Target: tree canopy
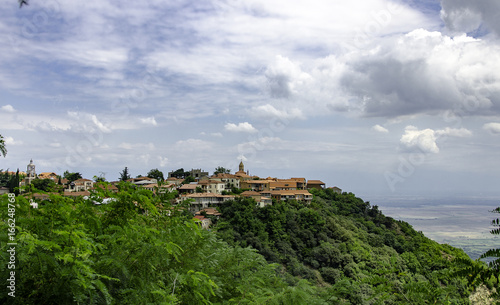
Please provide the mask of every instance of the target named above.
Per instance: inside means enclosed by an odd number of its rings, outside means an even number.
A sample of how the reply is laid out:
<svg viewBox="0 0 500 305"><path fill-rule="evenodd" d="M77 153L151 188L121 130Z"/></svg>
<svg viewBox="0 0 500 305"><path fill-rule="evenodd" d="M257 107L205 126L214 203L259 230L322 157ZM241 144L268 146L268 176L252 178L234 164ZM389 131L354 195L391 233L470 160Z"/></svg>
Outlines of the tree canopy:
<svg viewBox="0 0 500 305"><path fill-rule="evenodd" d="M156 168L157 169L152 169L147 173L147 177L156 179L159 182L163 182L165 180L164 177L163 172Z"/></svg>

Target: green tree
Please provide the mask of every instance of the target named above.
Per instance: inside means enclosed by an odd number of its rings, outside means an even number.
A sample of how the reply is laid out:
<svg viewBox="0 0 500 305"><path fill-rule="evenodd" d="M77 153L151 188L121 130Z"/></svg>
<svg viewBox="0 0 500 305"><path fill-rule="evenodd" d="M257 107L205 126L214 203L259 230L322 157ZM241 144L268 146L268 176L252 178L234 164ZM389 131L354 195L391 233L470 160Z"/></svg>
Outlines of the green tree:
<svg viewBox="0 0 500 305"><path fill-rule="evenodd" d="M82 175L78 172L69 172L67 169L63 174L63 178L68 180L68 183L70 183L76 180L81 179L82 179Z"/></svg>
<svg viewBox="0 0 500 305"><path fill-rule="evenodd" d="M7 150L5 146L5 142L3 137L4 136L0 135L0 153L5 157L7 153Z"/></svg>
<svg viewBox="0 0 500 305"><path fill-rule="evenodd" d="M130 179L131 177L128 170L128 167L125 167L123 171L120 174L120 181L126 181Z"/></svg>
<svg viewBox="0 0 500 305"><path fill-rule="evenodd" d="M19 170L18 168L15 175L11 175L9 183L9 192L14 193L17 195L15 196L19 195L19 187L20 179Z"/></svg>
<svg viewBox="0 0 500 305"><path fill-rule="evenodd" d="M54 186L55 188L56 184L52 179L37 179L39 178L32 180L32 185L38 190L46 192L50 192L54 191Z"/></svg>
<svg viewBox="0 0 500 305"><path fill-rule="evenodd" d="M165 180L164 177L163 172L156 168L157 169L152 169L147 173L147 177L155 179L159 182L163 182Z"/></svg>
<svg viewBox="0 0 500 305"><path fill-rule="evenodd" d="M213 176L214 175L216 175L221 173L224 174L228 174L232 171L229 169L227 169L223 167L219 166L215 169Z"/></svg>

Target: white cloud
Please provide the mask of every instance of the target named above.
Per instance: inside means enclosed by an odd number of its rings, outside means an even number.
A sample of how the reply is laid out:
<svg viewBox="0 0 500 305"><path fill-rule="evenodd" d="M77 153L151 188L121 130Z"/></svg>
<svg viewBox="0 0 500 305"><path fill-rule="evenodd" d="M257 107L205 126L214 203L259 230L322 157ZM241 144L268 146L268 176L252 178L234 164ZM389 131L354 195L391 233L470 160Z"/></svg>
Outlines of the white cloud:
<svg viewBox="0 0 500 305"><path fill-rule="evenodd" d="M247 122L242 122L244 123L240 123L237 125L233 123L227 123L224 127L225 130L233 132L238 132L253 133L257 132L257 128L256 130L251 124Z"/></svg>
<svg viewBox="0 0 500 305"><path fill-rule="evenodd" d="M303 114L301 110L297 108L290 108L283 110L277 110L274 106L269 104L258 106L253 108L249 111L251 116L257 117L272 118L274 117L282 119L302 119L304 118Z"/></svg>
<svg viewBox="0 0 500 305"><path fill-rule="evenodd" d="M472 32L484 27L492 31L498 35L500 32L500 21L498 17L498 12L500 9L500 3L495 0L480 0L468 1L446 0L442 0L441 3L442 7L441 16L446 25L450 30L460 32Z"/></svg>
<svg viewBox="0 0 500 305"><path fill-rule="evenodd" d="M446 127L446 128L442 130L438 130L435 132L437 136L443 136L462 137L467 137L472 136L472 132L467 129L463 128L458 129Z"/></svg>
<svg viewBox="0 0 500 305"><path fill-rule="evenodd" d="M2 112L12 113L16 112L16 111L12 105L8 104L9 105L5 105L0 108Z"/></svg>
<svg viewBox="0 0 500 305"><path fill-rule="evenodd" d="M148 125L156 126L158 125L154 117L150 117L146 118L142 118L140 119L141 123Z"/></svg>
<svg viewBox="0 0 500 305"><path fill-rule="evenodd" d="M169 163L169 159L166 157L164 157L158 156L158 158L160 162L160 167L166 167Z"/></svg>
<svg viewBox="0 0 500 305"><path fill-rule="evenodd" d="M23 141L20 141L16 140L12 137L5 137L5 143L7 146L12 145L12 146L21 145L23 144Z"/></svg>
<svg viewBox="0 0 500 305"><path fill-rule="evenodd" d="M483 129L491 133L492 134L496 134L494 135L500 134L500 123L492 122L483 125Z"/></svg>
<svg viewBox="0 0 500 305"><path fill-rule="evenodd" d="M464 128L456 129L447 127L447 128L441 130L437 130L429 129L420 130L416 127L410 125L405 128L405 134L401 137L400 141L401 145L407 149L412 150L417 150L426 153L439 153L440 150L436 142L439 138L444 136L457 137L467 137L472 135L472 132Z"/></svg>
<svg viewBox="0 0 500 305"><path fill-rule="evenodd" d="M375 125L371 128L375 131L382 133L387 133L389 132L388 129L387 129L382 126L377 124L378 125Z"/></svg>
<svg viewBox="0 0 500 305"><path fill-rule="evenodd" d="M405 129L405 134L401 137L400 142L404 146L409 149L418 149L425 153L439 153L439 149L436 143L436 138L434 130L430 129L420 130L413 126L407 126Z"/></svg>
<svg viewBox="0 0 500 305"><path fill-rule="evenodd" d="M175 143L173 147L176 152L184 153L189 152L195 152L206 153L206 152L211 150L213 146L213 143L206 141L198 139L188 139L186 140L180 140Z"/></svg>

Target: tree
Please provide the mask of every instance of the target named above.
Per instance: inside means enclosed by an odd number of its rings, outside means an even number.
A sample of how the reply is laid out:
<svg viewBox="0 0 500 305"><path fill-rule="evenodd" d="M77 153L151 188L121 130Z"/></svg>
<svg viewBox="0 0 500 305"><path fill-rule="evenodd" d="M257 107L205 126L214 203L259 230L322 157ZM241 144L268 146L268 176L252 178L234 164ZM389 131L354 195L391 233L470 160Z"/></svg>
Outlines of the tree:
<svg viewBox="0 0 500 305"><path fill-rule="evenodd" d="M229 169L227 169L223 167L219 166L215 169L214 174L215 175L220 174L220 173L224 174L228 174L232 171Z"/></svg>
<svg viewBox="0 0 500 305"><path fill-rule="evenodd" d="M128 167L125 167L123 171L120 174L120 181L126 181L131 178L128 170Z"/></svg>
<svg viewBox="0 0 500 305"><path fill-rule="evenodd" d="M0 135L0 153L5 157L7 153L7 150L5 146L5 142L3 137L4 136Z"/></svg>
<svg viewBox="0 0 500 305"><path fill-rule="evenodd" d="M184 179L189 175L189 172L185 172L183 168L181 168L176 170L171 173L171 177L179 178Z"/></svg>
<svg viewBox="0 0 500 305"><path fill-rule="evenodd" d="M156 168L157 169L152 169L148 172L147 177L156 179L158 182L162 182L164 181L164 177L163 172Z"/></svg>
<svg viewBox="0 0 500 305"><path fill-rule="evenodd" d="M17 169L16 174L11 176L10 178L9 185L9 192L14 193L16 196L19 195L19 181L20 183L19 169Z"/></svg>
<svg viewBox="0 0 500 305"><path fill-rule="evenodd" d="M45 192L49 192L53 191L56 184L55 183L52 179L39 179L37 178L32 181L33 186L37 189Z"/></svg>
<svg viewBox="0 0 500 305"><path fill-rule="evenodd" d="M68 180L68 183L70 183L76 180L81 179L82 179L82 175L78 172L70 172L66 170L63 174L63 178Z"/></svg>

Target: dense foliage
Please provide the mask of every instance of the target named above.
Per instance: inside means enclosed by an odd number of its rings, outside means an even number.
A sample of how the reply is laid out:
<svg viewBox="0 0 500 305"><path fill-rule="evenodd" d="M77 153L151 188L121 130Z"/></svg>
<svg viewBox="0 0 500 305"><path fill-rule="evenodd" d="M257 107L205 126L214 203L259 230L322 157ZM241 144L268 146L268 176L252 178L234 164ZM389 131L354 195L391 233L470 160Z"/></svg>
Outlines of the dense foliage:
<svg viewBox="0 0 500 305"><path fill-rule="evenodd" d="M15 202L16 236L16 284L15 299L7 295L6 285L1 285L0 304L67 304L291 304L315 304L318 299L316 289L306 281L299 281L291 286L280 277L278 265L267 263L263 257L250 248L233 247L216 238L215 234L201 229L183 209L177 209L163 203L149 191L122 187L122 191L115 195L116 200L107 205L94 205L91 200L71 199L53 195L36 209L31 208L27 199L19 195ZM2 280L8 278L7 262L10 254L6 251L8 208L7 195L2 195L0 204L1 226L0 272Z"/></svg>
<svg viewBox="0 0 500 305"><path fill-rule="evenodd" d="M257 208L253 199L238 199L221 207L222 216L215 228L217 232L202 230L183 206L173 206L169 204L174 194L157 195L124 182L119 185L120 193L110 192L105 181L89 199L73 199L52 195L34 210L26 197L17 196L15 206L16 242L16 298L8 297L5 284L0 295L0 304L17 304L468 304L469 287L465 278L458 276L454 266L454 259L473 262L460 250L433 242L407 224L384 216L377 208L351 194L337 194L329 190L314 191L315 198L310 205L297 202L276 202L271 206ZM9 211L7 194L0 197L1 219L0 240L7 240ZM0 276L7 280L9 254L3 241L0 248ZM107 204L96 204L106 197L115 197Z"/></svg>
<svg viewBox="0 0 500 305"><path fill-rule="evenodd" d="M218 235L233 245L250 246L258 250L268 261L283 264L290 275L310 280L320 286L324 286L329 300L336 304L468 304L468 286L463 278L455 276L452 260L458 258L471 261L464 252L447 245L441 245L427 238L420 232L416 232L409 224L384 216L377 208L351 194L338 194L329 189L314 191L315 198L310 205L296 202L276 202L272 205L257 209L255 202L249 199L240 199L221 208L223 217L217 225Z"/></svg>

